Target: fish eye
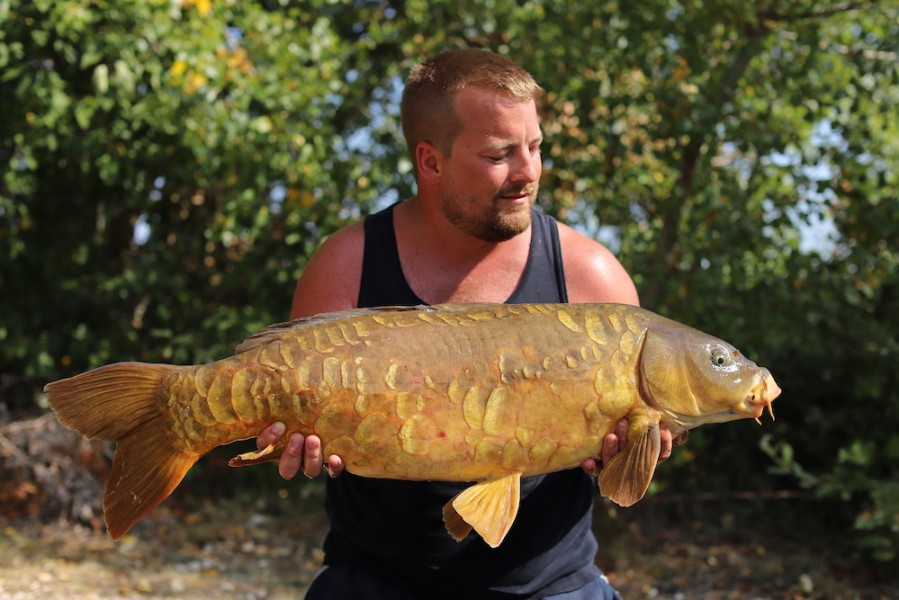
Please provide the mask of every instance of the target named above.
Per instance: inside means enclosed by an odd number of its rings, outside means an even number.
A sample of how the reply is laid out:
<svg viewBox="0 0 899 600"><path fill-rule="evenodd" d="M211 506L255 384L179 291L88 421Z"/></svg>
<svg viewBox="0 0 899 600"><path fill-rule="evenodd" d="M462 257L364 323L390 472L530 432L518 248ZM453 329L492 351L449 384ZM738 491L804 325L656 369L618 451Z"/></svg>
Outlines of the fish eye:
<svg viewBox="0 0 899 600"><path fill-rule="evenodd" d="M715 346L710 349L710 359L713 366L721 368L729 366L731 362L730 354L722 346Z"/></svg>

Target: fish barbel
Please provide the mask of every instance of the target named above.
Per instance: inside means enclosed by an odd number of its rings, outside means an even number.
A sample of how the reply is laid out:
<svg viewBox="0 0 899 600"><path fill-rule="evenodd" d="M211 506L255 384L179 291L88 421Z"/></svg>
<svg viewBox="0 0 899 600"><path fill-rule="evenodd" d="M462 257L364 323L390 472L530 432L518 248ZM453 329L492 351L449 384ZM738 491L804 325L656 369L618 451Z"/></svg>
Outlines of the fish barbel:
<svg viewBox="0 0 899 600"><path fill-rule="evenodd" d="M473 482L443 507L448 532L458 541L475 529L491 547L501 544L518 511L520 478L575 467L601 452L602 440L622 417L629 420L626 446L600 471L600 492L624 507L641 500L652 478L660 449L660 422L680 433L704 424L759 417L781 391L768 371L745 358L730 344L639 307L614 304L471 304L365 309L320 315L271 326L244 341L232 357L202 365L182 366L142 363L115 363L45 385L45 391L60 423L86 436L118 442L103 503L108 532L116 540L173 492L191 466L215 446L253 437L277 420L288 427L278 446L239 455L230 464L241 466L278 458L291 431L321 436L324 455L339 454L347 470L364 477Z"/></svg>

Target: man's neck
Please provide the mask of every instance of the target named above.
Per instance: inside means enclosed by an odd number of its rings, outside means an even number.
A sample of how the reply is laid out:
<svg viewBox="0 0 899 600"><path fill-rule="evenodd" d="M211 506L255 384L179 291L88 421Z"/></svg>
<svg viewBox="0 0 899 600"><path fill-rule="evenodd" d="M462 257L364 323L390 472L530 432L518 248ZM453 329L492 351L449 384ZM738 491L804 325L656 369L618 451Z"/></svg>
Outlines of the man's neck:
<svg viewBox="0 0 899 600"><path fill-rule="evenodd" d="M411 288L420 298L429 303L490 301L503 302L514 292L526 267L530 247L531 227L506 242L485 242L462 231L446 219L437 207L429 207L419 199L413 198L398 205L393 213L399 254L404 274Z"/></svg>

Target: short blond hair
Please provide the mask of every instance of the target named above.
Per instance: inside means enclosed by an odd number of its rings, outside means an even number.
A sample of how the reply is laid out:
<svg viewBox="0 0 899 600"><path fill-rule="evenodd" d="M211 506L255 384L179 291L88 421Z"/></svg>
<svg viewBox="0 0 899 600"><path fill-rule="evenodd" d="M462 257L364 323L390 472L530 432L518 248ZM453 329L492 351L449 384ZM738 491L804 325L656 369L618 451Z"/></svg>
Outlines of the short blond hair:
<svg viewBox="0 0 899 600"><path fill-rule="evenodd" d="M470 87L485 89L521 102L540 99L543 92L530 73L503 56L484 50L469 49L446 52L427 59L413 69L406 81L401 103L401 120L408 150L414 162L416 146L423 141L429 142L448 154L463 124L454 109L454 99L457 92Z"/></svg>

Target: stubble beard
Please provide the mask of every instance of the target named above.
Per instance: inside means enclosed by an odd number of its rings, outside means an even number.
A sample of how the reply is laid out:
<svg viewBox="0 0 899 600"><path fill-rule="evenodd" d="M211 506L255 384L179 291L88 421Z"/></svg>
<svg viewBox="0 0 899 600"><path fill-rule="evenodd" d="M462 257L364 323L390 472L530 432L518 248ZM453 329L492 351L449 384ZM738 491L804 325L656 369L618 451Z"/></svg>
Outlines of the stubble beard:
<svg viewBox="0 0 899 600"><path fill-rule="evenodd" d="M494 243L507 241L527 230L531 223L531 209L536 202L537 184L527 187L528 204L515 206L504 206L503 195L508 192L502 192L493 198L489 205L483 208L478 208L484 201L471 197L459 198L450 193L444 194L441 200L442 211L448 220L463 232L485 242ZM475 211L466 211L465 207L474 207Z"/></svg>

